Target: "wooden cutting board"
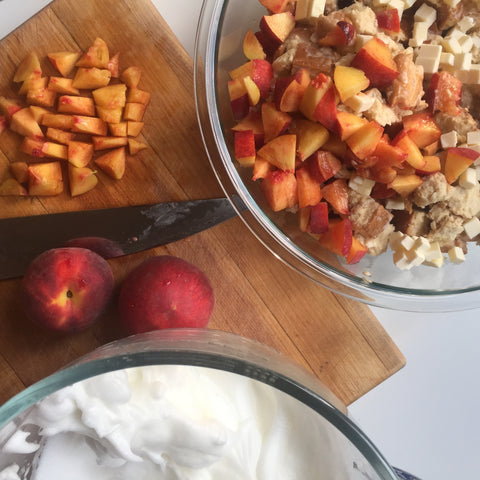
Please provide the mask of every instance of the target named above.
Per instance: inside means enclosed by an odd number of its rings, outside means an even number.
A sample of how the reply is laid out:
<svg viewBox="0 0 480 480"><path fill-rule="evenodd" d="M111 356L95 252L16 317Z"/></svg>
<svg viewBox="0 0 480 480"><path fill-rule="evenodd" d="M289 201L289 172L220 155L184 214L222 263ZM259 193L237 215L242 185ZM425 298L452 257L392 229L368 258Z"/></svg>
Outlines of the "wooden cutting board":
<svg viewBox="0 0 480 480"><path fill-rule="evenodd" d="M149 0L57 0L0 42L0 95L13 96L16 89L11 80L17 64L33 49L43 59L48 52L67 50L85 50L98 35L105 40L113 53L119 52L121 69L137 64L143 71L140 87L152 93L151 103L146 114L142 138L150 147L128 161L125 177L120 181L114 181L99 173L100 183L94 191L73 199L67 193L51 198L0 198L0 216L6 217L176 200L216 197L223 195L206 156L197 124L193 93L193 63ZM160 254L176 255L194 263L208 275L215 289L216 304L210 327L233 332L265 343L288 355L314 373L347 405L399 370L405 363L404 357L373 315L368 307L330 292L301 276L270 255L254 237L240 219L236 218L193 237L156 249L111 261L118 285L129 271L147 257ZM119 322L115 302L106 316L87 331L75 335L59 336L42 330L31 324L24 316L19 299L20 280L0 281L0 403L24 388L98 346L125 335ZM10 161L25 160L25 155L17 152L20 138L11 132L4 132L0 138L0 178L5 177ZM45 62L44 74L54 74Z"/></svg>

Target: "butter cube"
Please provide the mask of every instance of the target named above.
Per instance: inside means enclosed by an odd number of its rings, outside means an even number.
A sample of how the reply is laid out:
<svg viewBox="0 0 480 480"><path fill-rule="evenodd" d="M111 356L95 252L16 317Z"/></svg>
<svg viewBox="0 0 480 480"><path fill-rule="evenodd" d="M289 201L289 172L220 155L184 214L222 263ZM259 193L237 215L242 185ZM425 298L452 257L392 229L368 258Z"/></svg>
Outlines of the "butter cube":
<svg viewBox="0 0 480 480"><path fill-rule="evenodd" d="M475 26L475 21L473 17L468 16L464 16L457 24L457 28L463 32L466 32Z"/></svg>
<svg viewBox="0 0 480 480"><path fill-rule="evenodd" d="M455 54L460 54L463 52L459 42L458 43L458 39L451 37L446 37L441 42L444 49L448 52Z"/></svg>
<svg viewBox="0 0 480 480"><path fill-rule="evenodd" d="M404 251L395 251L393 254L393 261L397 268L401 269L402 270L408 270L412 268L413 266L409 261Z"/></svg>
<svg viewBox="0 0 480 480"><path fill-rule="evenodd" d="M467 168L459 177L459 185L464 188L467 189L471 189L479 186L477 178L476 170L473 168Z"/></svg>
<svg viewBox="0 0 480 480"><path fill-rule="evenodd" d="M360 113L365 111L371 108L375 101L375 97L372 95L367 95L363 92L359 92L359 93L352 96L345 100L344 103L356 113Z"/></svg>
<svg viewBox="0 0 480 480"><path fill-rule="evenodd" d="M452 263L457 264L463 263L465 261L465 257L463 251L460 247L452 247L448 252L449 259Z"/></svg>
<svg viewBox="0 0 480 480"><path fill-rule="evenodd" d="M414 22L423 22L427 24L427 27L429 27L436 21L437 13L435 9L425 3L424 2L417 10L414 15Z"/></svg>
<svg viewBox="0 0 480 480"><path fill-rule="evenodd" d="M445 133L440 136L440 141L442 148L447 149L447 148L456 147L458 139L458 135L456 131L452 130L452 131Z"/></svg>
<svg viewBox="0 0 480 480"><path fill-rule="evenodd" d="M471 51L473 46L473 41L471 37L467 35L462 35L458 40L459 43L461 48L464 53L467 53Z"/></svg>
<svg viewBox="0 0 480 480"><path fill-rule="evenodd" d="M425 73L433 73L437 72L440 64L440 59L442 52L442 46L440 45L424 44L420 46L415 62L418 66L419 65L423 66Z"/></svg>
<svg viewBox="0 0 480 480"><path fill-rule="evenodd" d="M325 5L327 0L297 0L295 12L295 19L298 21L306 20L309 21L310 19L317 18L324 13Z"/></svg>
<svg viewBox="0 0 480 480"><path fill-rule="evenodd" d="M431 246L430 242L427 238L423 237L417 237L414 242L413 247L412 245L412 250L416 252L417 254L425 256L426 252L430 250Z"/></svg>
<svg viewBox="0 0 480 480"><path fill-rule="evenodd" d="M477 130L473 131L467 132L467 145L469 146L476 145L480 145L480 130Z"/></svg>
<svg viewBox="0 0 480 480"><path fill-rule="evenodd" d="M480 234L480 221L478 217L474 217L468 221L464 224L464 230L466 234L470 240L474 239L476 236Z"/></svg>
<svg viewBox="0 0 480 480"><path fill-rule="evenodd" d="M405 203L403 199L404 198L398 197L400 198L390 198L386 201L385 208L389 210L404 210L405 208Z"/></svg>
<svg viewBox="0 0 480 480"><path fill-rule="evenodd" d="M395 231L390 235L389 240L389 244L392 250L396 250L400 247L400 243L404 236L405 235L401 232L399 231Z"/></svg>
<svg viewBox="0 0 480 480"><path fill-rule="evenodd" d="M454 7L460 3L460 0L444 0L444 3L452 7Z"/></svg>
<svg viewBox="0 0 480 480"><path fill-rule="evenodd" d="M453 66L455 57L452 53L446 52L442 52L440 56L440 65L445 66Z"/></svg>
<svg viewBox="0 0 480 480"><path fill-rule="evenodd" d="M405 234L399 243L399 247L401 247L406 251L410 250L413 246L415 241L415 239L410 236Z"/></svg>
<svg viewBox="0 0 480 480"><path fill-rule="evenodd" d="M370 179L364 178L358 175L354 175L354 176L350 178L348 185L351 189L362 195L369 196L375 184L375 181Z"/></svg>
<svg viewBox="0 0 480 480"><path fill-rule="evenodd" d="M428 29L429 25L425 22L414 22L412 37L409 41L409 46L414 47L418 47L422 45L426 41L428 37Z"/></svg>
<svg viewBox="0 0 480 480"><path fill-rule="evenodd" d="M460 70L469 71L472 63L472 53L469 52L467 53L464 52L459 54L455 55L454 63L454 67Z"/></svg>

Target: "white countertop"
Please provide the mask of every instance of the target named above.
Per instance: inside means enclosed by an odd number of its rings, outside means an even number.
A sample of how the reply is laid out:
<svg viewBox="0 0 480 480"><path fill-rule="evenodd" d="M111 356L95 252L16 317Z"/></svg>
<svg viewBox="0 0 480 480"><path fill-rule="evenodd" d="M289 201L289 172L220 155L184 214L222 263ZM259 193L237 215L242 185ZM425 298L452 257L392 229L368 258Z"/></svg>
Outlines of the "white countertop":
<svg viewBox="0 0 480 480"><path fill-rule="evenodd" d="M480 383L476 369L480 364L480 349L477 345L480 334L480 310L442 314L422 314L390 311L372 307L373 312L407 358L407 366L350 406L350 415L377 446L391 464L410 472L424 480L453 480L478 478L477 460L479 448L480 417L476 409L480 404ZM196 26L201 6L201 0L152 0L189 54L193 56ZM47 4L49 0L0 0L0 38L28 18L30 14Z"/></svg>

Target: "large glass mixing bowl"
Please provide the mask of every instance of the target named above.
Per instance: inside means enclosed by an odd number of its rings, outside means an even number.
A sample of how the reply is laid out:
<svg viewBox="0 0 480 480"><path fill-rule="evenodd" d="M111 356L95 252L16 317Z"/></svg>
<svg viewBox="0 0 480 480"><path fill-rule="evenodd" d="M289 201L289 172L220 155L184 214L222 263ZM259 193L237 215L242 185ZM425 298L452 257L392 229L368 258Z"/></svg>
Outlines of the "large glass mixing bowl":
<svg viewBox="0 0 480 480"><path fill-rule="evenodd" d="M225 374L249 378L278 395L285 395L294 403L293 418L300 420L309 414L309 433L316 432L318 454L325 458L324 471L317 471L309 478L327 478L385 480L398 480L396 473L367 437L348 417L345 406L311 374L282 354L257 342L232 334L213 330L195 329L171 329L134 336L108 344L83 357L72 365L44 379L28 388L0 407L0 471L13 462L20 465L21 471L28 470L31 455L9 455L4 453L4 445L36 403L67 386L108 372L136 367L145 367L155 365L185 365L220 370ZM289 438L292 448L303 438ZM268 403L272 395L266 394L264 401Z"/></svg>
<svg viewBox="0 0 480 480"><path fill-rule="evenodd" d="M342 259L322 249L312 237L299 231L297 216L284 212L274 213L268 208L257 182L251 181L251 169L238 167L233 159L233 139L230 128L234 125L227 88L228 72L246 61L242 49L243 38L248 29L258 31L260 18L267 12L257 0L204 0L197 35L195 66L195 88L198 117L207 152L216 175L227 196L233 200L237 194L248 209L238 212L249 228L275 256L298 271L327 288L368 304L400 310L439 312L472 309L480 306L480 277L477 272L480 261L480 246L471 246L465 263L458 265L448 262L441 268L419 266L407 271L400 270L393 263L391 251L376 257L366 256L357 264L349 265Z"/></svg>

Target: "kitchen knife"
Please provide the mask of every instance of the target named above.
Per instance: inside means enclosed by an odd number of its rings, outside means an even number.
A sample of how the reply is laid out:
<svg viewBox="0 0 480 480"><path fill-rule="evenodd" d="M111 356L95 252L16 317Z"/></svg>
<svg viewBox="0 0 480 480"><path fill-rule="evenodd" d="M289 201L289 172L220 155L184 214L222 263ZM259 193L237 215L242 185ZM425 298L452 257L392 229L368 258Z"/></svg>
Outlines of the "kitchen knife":
<svg viewBox="0 0 480 480"><path fill-rule="evenodd" d="M93 242L96 247L107 247L110 257L125 255L138 252L185 238L216 225L235 216L237 212L227 198L210 199L163 203L152 205L135 206L10 218L0 220L0 280L22 276L32 259L43 251L73 243L83 245L87 242ZM237 196L234 200L239 211L245 208Z"/></svg>

